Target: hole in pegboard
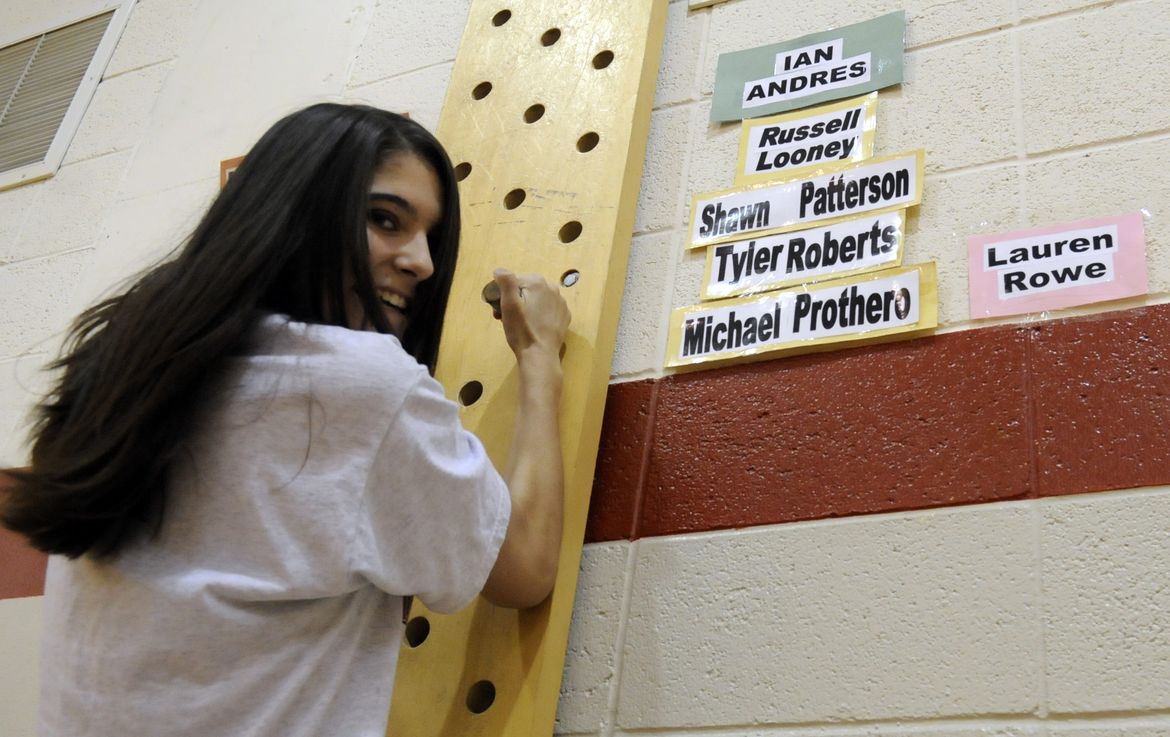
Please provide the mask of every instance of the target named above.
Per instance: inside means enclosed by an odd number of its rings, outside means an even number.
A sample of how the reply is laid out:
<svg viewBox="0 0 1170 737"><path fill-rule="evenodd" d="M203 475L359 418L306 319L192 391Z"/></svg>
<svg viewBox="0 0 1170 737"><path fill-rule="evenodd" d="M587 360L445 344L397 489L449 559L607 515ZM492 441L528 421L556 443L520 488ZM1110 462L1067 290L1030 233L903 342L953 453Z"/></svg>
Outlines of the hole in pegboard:
<svg viewBox="0 0 1170 737"><path fill-rule="evenodd" d="M555 27L549 29L543 33L540 40L542 45L546 47L552 46L560 39L561 35L560 29Z"/></svg>
<svg viewBox="0 0 1170 737"><path fill-rule="evenodd" d="M464 384L458 394L460 402L463 406L470 406L480 399L483 393L483 384L475 379Z"/></svg>
<svg viewBox="0 0 1170 737"><path fill-rule="evenodd" d="M482 100L492 91L492 84L486 80L477 85L472 91L472 97L477 100Z"/></svg>
<svg viewBox="0 0 1170 737"><path fill-rule="evenodd" d="M542 118L545 112L544 106L540 104L534 104L525 110L523 117L526 123L531 124Z"/></svg>
<svg viewBox="0 0 1170 737"><path fill-rule="evenodd" d="M479 714L484 712L491 706L494 701L496 693L494 684L487 680L481 680L472 685L467 694L466 703L467 707L472 713Z"/></svg>
<svg viewBox="0 0 1170 737"><path fill-rule="evenodd" d="M583 229L581 223L577 221L569 221L562 226L557 234L562 243L570 243L576 240L581 234Z"/></svg>
<svg viewBox="0 0 1170 737"><path fill-rule="evenodd" d="M614 61L614 53L609 50L604 50L593 57L592 64L594 68L599 70L607 67Z"/></svg>
<svg viewBox="0 0 1170 737"><path fill-rule="evenodd" d="M511 11L507 9L503 9L496 13L491 20L493 26L499 27L505 24L510 20L512 15Z"/></svg>
<svg viewBox="0 0 1170 737"><path fill-rule="evenodd" d="M577 142L577 147L578 151L585 153L593 150L599 144L599 135L595 132L588 132L580 137Z"/></svg>
<svg viewBox="0 0 1170 737"><path fill-rule="evenodd" d="M472 165L468 162L461 162L454 167L454 171L457 181L463 181L469 176L472 170Z"/></svg>
<svg viewBox="0 0 1170 737"><path fill-rule="evenodd" d="M426 618L419 616L411 619L406 625L404 635L408 645L412 648L416 648L425 642L430 632L430 623Z"/></svg>
<svg viewBox="0 0 1170 737"><path fill-rule="evenodd" d="M561 284L565 287L572 287L580 280L580 272L574 269L570 269L563 274L561 278Z"/></svg>
<svg viewBox="0 0 1170 737"><path fill-rule="evenodd" d="M515 209L521 205L526 199L526 192L522 189L513 189L504 196L504 207L509 210Z"/></svg>

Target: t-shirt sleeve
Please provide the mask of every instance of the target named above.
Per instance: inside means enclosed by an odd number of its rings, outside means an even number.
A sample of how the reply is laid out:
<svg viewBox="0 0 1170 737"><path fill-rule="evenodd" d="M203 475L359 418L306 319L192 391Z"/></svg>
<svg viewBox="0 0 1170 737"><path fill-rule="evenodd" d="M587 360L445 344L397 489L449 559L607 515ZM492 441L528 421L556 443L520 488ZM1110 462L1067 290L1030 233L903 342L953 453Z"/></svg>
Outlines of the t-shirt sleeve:
<svg viewBox="0 0 1170 737"><path fill-rule="evenodd" d="M448 613L462 608L480 592L496 560L506 532L511 509L510 497L506 484L492 464L479 440L460 425L457 406L443 395L441 386L425 372L410 390L373 459L363 501L365 508L356 538L354 571L392 595L415 595L434 611Z"/></svg>

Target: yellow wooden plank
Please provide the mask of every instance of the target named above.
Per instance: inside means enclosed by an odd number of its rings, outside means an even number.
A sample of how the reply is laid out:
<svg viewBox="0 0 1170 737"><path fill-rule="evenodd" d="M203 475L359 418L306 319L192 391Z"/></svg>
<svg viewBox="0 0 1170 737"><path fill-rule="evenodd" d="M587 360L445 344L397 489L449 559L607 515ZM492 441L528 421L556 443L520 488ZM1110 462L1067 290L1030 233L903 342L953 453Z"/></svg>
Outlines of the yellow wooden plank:
<svg viewBox="0 0 1170 737"><path fill-rule="evenodd" d="M502 467L509 451L517 387L514 359L479 292L498 265L557 279L576 271L578 282L563 290L574 315L564 359L565 383L561 422L567 479L565 531L555 592L547 603L527 612L496 608L482 599L457 615L444 618L416 605L408 635L415 637L425 620L430 632L418 646L403 644L388 730L393 737L552 735L638 190L665 22L666 0L598 0L571 4L561 0L473 0L437 133L466 177L462 181L464 236L436 375L454 399L469 381L483 384L482 398L464 409L464 424L481 436L491 457Z"/></svg>

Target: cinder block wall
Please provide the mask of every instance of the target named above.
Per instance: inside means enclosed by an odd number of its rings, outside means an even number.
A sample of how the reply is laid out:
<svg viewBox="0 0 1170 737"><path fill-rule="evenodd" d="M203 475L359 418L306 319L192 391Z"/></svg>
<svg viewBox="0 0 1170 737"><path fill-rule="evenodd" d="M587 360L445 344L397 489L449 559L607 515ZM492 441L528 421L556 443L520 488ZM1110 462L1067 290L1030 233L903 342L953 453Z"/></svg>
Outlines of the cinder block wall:
<svg viewBox="0 0 1170 737"><path fill-rule="evenodd" d="M958 0L947 4L734 0L699 11L671 2L559 720L561 734L912 735L1170 735L1170 488L1170 441L1162 431L1170 396L1167 234L1170 75L1170 5L1162 0ZM0 464L24 461L19 429L66 322L79 308L175 245L215 192L217 161L240 153L279 114L318 99L359 99L403 112L434 126L466 13L466 2L298 5L220 0L140 0L62 171L45 183L0 193ZM941 326L936 337L670 376L661 370L669 309L698 301L702 256L682 251L690 195L731 185L739 128L707 123L717 55L855 22L902 7L908 14L906 83L879 94L877 154L927 149L925 202L910 215L905 261L938 263ZM967 315L965 236L1145 209L1151 297L988 324ZM32 735L41 559L0 538L0 721L5 735Z"/></svg>

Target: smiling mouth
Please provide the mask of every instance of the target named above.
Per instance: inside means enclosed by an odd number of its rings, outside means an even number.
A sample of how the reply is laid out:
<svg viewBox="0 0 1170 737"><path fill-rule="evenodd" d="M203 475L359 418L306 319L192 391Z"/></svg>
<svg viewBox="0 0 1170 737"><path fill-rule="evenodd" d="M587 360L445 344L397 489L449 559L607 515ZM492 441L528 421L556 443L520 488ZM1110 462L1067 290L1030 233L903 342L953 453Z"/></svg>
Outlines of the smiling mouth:
<svg viewBox="0 0 1170 737"><path fill-rule="evenodd" d="M378 298L381 303L398 311L405 313L409 305L408 300L399 294L381 290L378 290Z"/></svg>

